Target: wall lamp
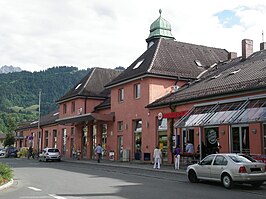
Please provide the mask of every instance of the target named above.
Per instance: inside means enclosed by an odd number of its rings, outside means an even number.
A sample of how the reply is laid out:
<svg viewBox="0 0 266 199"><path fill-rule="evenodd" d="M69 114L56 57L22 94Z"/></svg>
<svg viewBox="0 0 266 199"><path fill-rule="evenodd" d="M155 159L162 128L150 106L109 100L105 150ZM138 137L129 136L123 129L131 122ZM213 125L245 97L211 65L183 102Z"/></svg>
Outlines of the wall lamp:
<svg viewBox="0 0 266 199"><path fill-rule="evenodd" d="M255 127L253 130L252 128L252 133L255 134L257 133L257 131Z"/></svg>

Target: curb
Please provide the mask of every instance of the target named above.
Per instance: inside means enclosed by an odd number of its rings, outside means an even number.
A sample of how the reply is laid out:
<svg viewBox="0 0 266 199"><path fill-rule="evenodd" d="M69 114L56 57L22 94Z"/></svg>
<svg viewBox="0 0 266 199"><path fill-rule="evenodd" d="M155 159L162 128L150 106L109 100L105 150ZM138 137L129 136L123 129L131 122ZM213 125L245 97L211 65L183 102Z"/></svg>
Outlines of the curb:
<svg viewBox="0 0 266 199"><path fill-rule="evenodd" d="M164 169L162 165L162 168L158 170L152 168L144 167L140 166L142 165L134 164L122 164L116 163L118 164L112 164L105 162L102 163L99 164L101 165L111 167L116 167L131 168L143 170L150 171L162 172L167 173L172 173L186 175L186 171L181 169L179 170L174 170ZM84 164L98 165L99 163L94 162L80 161L62 160L65 162L71 163ZM167 165L166 167L168 167Z"/></svg>
<svg viewBox="0 0 266 199"><path fill-rule="evenodd" d="M9 187L13 184L14 180L12 178L9 182L1 186L0 187L0 191L1 191L8 188Z"/></svg>

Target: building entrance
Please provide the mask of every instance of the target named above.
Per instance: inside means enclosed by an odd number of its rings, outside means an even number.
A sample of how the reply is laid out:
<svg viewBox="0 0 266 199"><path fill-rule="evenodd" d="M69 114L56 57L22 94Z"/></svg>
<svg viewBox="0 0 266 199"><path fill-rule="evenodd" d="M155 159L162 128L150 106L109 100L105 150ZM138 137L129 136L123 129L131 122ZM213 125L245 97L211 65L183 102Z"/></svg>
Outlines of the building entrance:
<svg viewBox="0 0 266 199"><path fill-rule="evenodd" d="M249 132L249 127L247 126L241 126L237 127L232 127L232 152L235 153L244 153L249 154L250 152Z"/></svg>

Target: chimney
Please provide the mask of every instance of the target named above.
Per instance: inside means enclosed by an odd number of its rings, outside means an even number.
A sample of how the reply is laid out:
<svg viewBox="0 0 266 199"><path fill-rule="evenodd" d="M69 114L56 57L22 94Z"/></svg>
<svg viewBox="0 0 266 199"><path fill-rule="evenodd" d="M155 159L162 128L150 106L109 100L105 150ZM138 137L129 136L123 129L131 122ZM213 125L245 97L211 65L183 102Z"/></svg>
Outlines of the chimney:
<svg viewBox="0 0 266 199"><path fill-rule="evenodd" d="M228 55L228 60L230 60L236 58L237 58L237 53L235 52L229 52Z"/></svg>
<svg viewBox="0 0 266 199"><path fill-rule="evenodd" d="M243 39L242 42L242 59L247 59L253 52L253 40L247 39Z"/></svg>
<svg viewBox="0 0 266 199"><path fill-rule="evenodd" d="M260 42L260 50L265 50L266 48L266 42L262 42L261 44Z"/></svg>

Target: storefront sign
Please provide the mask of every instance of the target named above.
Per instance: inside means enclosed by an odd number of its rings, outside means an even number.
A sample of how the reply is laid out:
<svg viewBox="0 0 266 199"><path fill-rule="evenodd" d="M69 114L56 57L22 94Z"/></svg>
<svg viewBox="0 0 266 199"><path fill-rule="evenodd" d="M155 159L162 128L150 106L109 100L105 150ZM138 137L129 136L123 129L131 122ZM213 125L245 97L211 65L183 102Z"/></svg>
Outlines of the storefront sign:
<svg viewBox="0 0 266 199"><path fill-rule="evenodd" d="M158 114L158 120L162 120L163 116L163 115L160 111Z"/></svg>
<svg viewBox="0 0 266 199"><path fill-rule="evenodd" d="M215 144L217 140L217 138L216 131L212 129L211 129L208 134L208 137L207 138L209 143L211 144Z"/></svg>
<svg viewBox="0 0 266 199"><path fill-rule="evenodd" d="M163 118L176 118L181 117L187 113L187 111L182 111L180 112L175 112L165 113L163 114Z"/></svg>

